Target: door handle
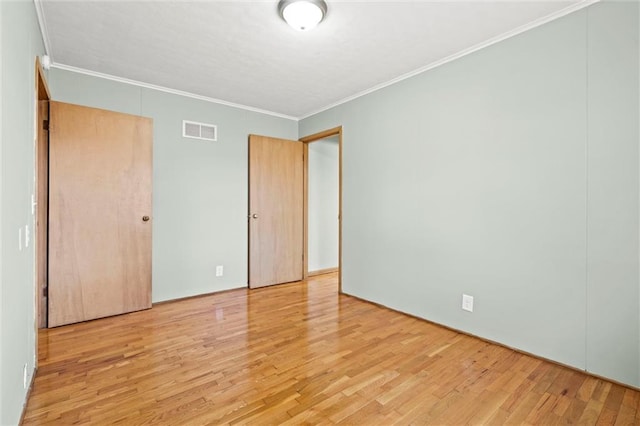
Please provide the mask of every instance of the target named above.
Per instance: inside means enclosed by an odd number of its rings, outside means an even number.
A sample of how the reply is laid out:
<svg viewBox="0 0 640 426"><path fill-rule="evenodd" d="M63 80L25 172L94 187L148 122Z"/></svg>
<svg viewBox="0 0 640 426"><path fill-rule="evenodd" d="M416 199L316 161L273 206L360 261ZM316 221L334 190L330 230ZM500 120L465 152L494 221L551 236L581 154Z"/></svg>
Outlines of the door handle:
<svg viewBox="0 0 640 426"><path fill-rule="evenodd" d="M253 219L257 219L258 217L258 215L257 214L253 214L252 217Z"/></svg>
<svg viewBox="0 0 640 426"><path fill-rule="evenodd" d="M149 221L150 217L149 219L149 216L146 216L146 215L142 217L142 220L145 222Z"/></svg>

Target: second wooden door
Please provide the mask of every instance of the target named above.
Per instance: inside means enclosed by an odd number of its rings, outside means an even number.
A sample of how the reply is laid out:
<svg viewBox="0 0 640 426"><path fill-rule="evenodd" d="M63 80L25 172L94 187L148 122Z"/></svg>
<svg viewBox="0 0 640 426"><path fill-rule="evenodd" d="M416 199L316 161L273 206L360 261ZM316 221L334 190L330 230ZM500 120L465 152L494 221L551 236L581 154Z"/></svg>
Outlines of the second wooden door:
<svg viewBox="0 0 640 426"><path fill-rule="evenodd" d="M152 119L58 102L50 102L49 192L49 327L145 309L151 307L151 231Z"/></svg>
<svg viewBox="0 0 640 426"><path fill-rule="evenodd" d="M253 288L301 280L303 276L303 146L302 142L252 135L249 140L249 287Z"/></svg>

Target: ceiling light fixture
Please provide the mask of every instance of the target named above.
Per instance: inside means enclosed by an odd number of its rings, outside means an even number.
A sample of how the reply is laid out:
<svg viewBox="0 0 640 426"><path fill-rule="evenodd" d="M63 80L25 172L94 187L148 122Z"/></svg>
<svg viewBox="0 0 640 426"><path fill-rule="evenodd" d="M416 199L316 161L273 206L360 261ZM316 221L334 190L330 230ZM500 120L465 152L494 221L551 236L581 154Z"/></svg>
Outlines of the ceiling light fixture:
<svg viewBox="0 0 640 426"><path fill-rule="evenodd" d="M317 24L321 22L327 12L327 3L323 0L280 0L278 7L279 14L289 25L297 30L304 31L314 28Z"/></svg>

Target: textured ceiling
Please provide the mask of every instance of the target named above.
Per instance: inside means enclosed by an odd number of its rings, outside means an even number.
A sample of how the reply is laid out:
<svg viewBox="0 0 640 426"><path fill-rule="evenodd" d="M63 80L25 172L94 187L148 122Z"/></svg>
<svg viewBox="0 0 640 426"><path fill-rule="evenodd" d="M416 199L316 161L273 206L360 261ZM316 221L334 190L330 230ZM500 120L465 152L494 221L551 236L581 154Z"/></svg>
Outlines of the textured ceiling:
<svg viewBox="0 0 640 426"><path fill-rule="evenodd" d="M54 65L68 66L181 91L298 118L312 113L505 34L583 5L584 1L425 1L327 1L329 9L326 19L311 32L298 32L286 25L277 14L277 1L76 1L36 0L50 55Z"/></svg>

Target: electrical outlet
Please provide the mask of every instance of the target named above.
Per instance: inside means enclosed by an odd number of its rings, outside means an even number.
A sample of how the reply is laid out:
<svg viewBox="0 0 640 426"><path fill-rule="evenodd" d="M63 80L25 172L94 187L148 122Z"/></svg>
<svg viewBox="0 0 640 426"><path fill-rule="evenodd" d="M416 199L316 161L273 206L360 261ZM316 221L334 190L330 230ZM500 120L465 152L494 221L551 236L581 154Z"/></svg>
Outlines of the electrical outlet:
<svg viewBox="0 0 640 426"><path fill-rule="evenodd" d="M30 239L30 232L28 223L25 227L25 247L27 248L29 247Z"/></svg>
<svg viewBox="0 0 640 426"><path fill-rule="evenodd" d="M27 376L28 378L27 370L28 366L27 363L25 363L23 369L23 389L26 389L27 387Z"/></svg>
<svg viewBox="0 0 640 426"><path fill-rule="evenodd" d="M223 276L223 265L220 265L216 266L216 277L220 277Z"/></svg>
<svg viewBox="0 0 640 426"><path fill-rule="evenodd" d="M472 296L464 294L462 296L462 309L466 311L473 312L473 306L474 300L473 296Z"/></svg>

